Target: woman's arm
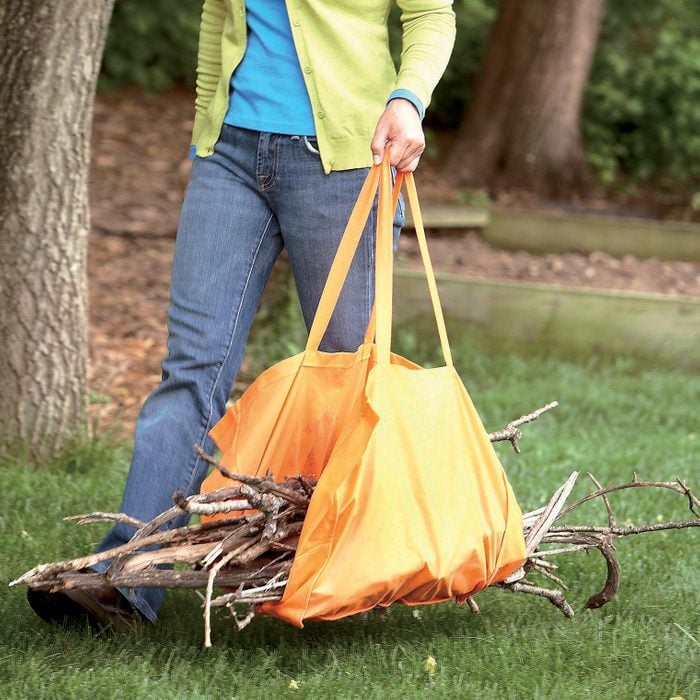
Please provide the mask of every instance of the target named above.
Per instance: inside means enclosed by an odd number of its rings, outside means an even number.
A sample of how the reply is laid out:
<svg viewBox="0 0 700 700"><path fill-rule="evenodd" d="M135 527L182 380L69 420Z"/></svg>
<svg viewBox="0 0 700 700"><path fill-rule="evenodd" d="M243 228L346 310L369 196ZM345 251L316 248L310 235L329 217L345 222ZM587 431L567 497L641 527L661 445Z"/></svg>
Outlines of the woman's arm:
<svg viewBox="0 0 700 700"><path fill-rule="evenodd" d="M403 30L401 60L395 86L396 90L407 90L418 98L423 109L429 104L432 93L447 65L455 40L455 17L451 2L442 0L396 0L402 12L401 19ZM390 101L378 123L372 141L371 147L376 162L381 162L386 143L391 143L391 163L401 171L415 170L425 145L421 121L422 115L411 101L398 98Z"/></svg>
<svg viewBox="0 0 700 700"><path fill-rule="evenodd" d="M195 111L199 114L205 114L216 91L221 72L221 39L226 13L224 0L204 0L201 18L199 41L196 86ZM194 141L197 134L193 134Z"/></svg>

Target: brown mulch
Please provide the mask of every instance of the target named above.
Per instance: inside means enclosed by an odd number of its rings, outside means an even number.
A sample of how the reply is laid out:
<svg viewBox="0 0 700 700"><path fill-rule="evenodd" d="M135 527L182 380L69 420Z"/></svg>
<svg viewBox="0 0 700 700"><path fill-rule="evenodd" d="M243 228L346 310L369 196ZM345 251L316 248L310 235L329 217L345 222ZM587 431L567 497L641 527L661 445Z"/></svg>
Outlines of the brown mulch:
<svg viewBox="0 0 700 700"><path fill-rule="evenodd" d="M90 342L92 369L93 416L99 425L118 425L127 434L145 396L159 381L159 364L165 350L165 326L169 271L179 210L190 166L188 155L194 99L188 90L176 90L152 96L129 90L98 97L95 112L91 182L92 233L89 244ZM430 238L431 252L436 269L482 277L700 297L700 263L642 260L627 255L620 259L602 253L535 256L524 252L509 252L491 248L475 232L459 233L452 232ZM424 162L416 177L424 200L450 200L456 195L432 163ZM416 238L409 234L401 237L398 259L406 265L417 264Z"/></svg>
<svg viewBox="0 0 700 700"><path fill-rule="evenodd" d="M593 288L700 297L700 263L637 258L629 255L618 258L602 252L535 255L522 251L507 251L492 247L475 232L451 232L430 237L429 244L431 256L437 270L479 277ZM414 236L401 236L399 247L399 261L411 267L420 266L420 260L417 243Z"/></svg>

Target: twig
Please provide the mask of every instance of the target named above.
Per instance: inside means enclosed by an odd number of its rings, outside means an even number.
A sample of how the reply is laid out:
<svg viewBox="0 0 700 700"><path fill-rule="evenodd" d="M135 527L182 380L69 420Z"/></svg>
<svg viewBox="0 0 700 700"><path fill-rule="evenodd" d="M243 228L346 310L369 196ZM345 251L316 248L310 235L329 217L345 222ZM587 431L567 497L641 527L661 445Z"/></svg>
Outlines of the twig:
<svg viewBox="0 0 700 700"><path fill-rule="evenodd" d="M209 572L205 594L204 613L205 635L204 645L206 649L211 647L211 604L215 579L220 570L230 561L235 557L235 551L223 556L221 560L214 565Z"/></svg>
<svg viewBox="0 0 700 700"><path fill-rule="evenodd" d="M549 529L551 525L559 516L559 514L565 502L572 490L578 477L578 472L572 472L565 483L555 492L550 501L538 519L529 529L525 537L526 549L528 556L532 554L537 548L543 536Z"/></svg>
<svg viewBox="0 0 700 700"><path fill-rule="evenodd" d="M545 567L540 564L536 564L533 566L533 570L548 579L552 581L557 585L563 589L568 591L568 587L564 581L559 577L553 574L549 569L549 567ZM551 564L550 562L546 562L547 564Z"/></svg>
<svg viewBox="0 0 700 700"><path fill-rule="evenodd" d="M590 597L585 604L586 609L595 609L601 607L614 598L619 589L620 577L620 567L614 552L614 548L610 540L607 538L599 543L598 548L606 560L607 568L607 577L604 587L598 592Z"/></svg>
<svg viewBox="0 0 700 700"><path fill-rule="evenodd" d="M470 610L473 614L477 614L481 611L477 603L474 598L470 596L466 600L466 602Z"/></svg>
<svg viewBox="0 0 700 700"><path fill-rule="evenodd" d="M286 579L282 580L273 580L261 586L250 589L237 591L236 594L223 595L211 602L212 607L220 607L242 602L259 601L262 595L267 600L277 601L281 599L281 593L277 592L273 596L272 591L276 589L284 589L287 583Z"/></svg>
<svg viewBox="0 0 700 700"><path fill-rule="evenodd" d="M123 513L94 512L89 514L76 515L63 517L63 520L67 522L72 521L76 521L78 525L83 525L107 522L122 523L137 529L143 527L146 523Z"/></svg>
<svg viewBox="0 0 700 700"><path fill-rule="evenodd" d="M123 554L128 554L148 546L161 546L175 541L184 536L204 531L216 529L228 521L195 524L154 534L135 541L133 537L129 542L106 551L96 553L76 559L38 565L9 584L11 586L23 584L34 585L29 582L35 578L40 579L49 577L69 571L77 571L90 568L97 564ZM245 518L234 518L233 522L239 522L243 520L263 519L262 514Z"/></svg>
<svg viewBox="0 0 700 700"><path fill-rule="evenodd" d="M549 529L548 533L560 533L564 534L581 532L582 533L599 533L603 535L611 535L615 537L621 537L659 531L675 529L685 529L693 527L700 527L700 519L692 519L694 520L674 521L647 525L619 527L578 525L553 526Z"/></svg>
<svg viewBox="0 0 700 700"><path fill-rule="evenodd" d="M521 592L526 593L547 599L560 610L568 618L574 618L574 611L564 597L561 591L544 588L525 583L517 582L509 585L497 584L498 586L514 592Z"/></svg>
<svg viewBox="0 0 700 700"><path fill-rule="evenodd" d="M604 492L604 489L601 484L594 476L594 475L588 472L589 477L601 494L601 497L605 505L608 515L608 519L609 527L612 529L616 527L616 519L608 498L607 493Z"/></svg>
<svg viewBox="0 0 700 700"><path fill-rule="evenodd" d="M209 572L203 569L197 570L155 569L121 572L112 584L121 588L164 588L205 589ZM105 587L105 575L95 572L68 572L51 579L30 584L32 588L55 591L77 589L92 589ZM284 566L280 564L260 576L252 569L245 570L232 568L222 570L216 578L217 586L224 588L235 588L243 584L262 585L279 570L283 570Z"/></svg>
<svg viewBox="0 0 700 700"><path fill-rule="evenodd" d="M246 613L243 617L239 617L233 605L228 605L227 607L235 624L238 631L240 631L249 625L255 616L255 605L249 605Z"/></svg>
<svg viewBox="0 0 700 700"><path fill-rule="evenodd" d="M534 421L544 413L558 406L558 401L553 401L534 411L508 423L502 430L489 433L488 435L490 442L506 441L510 441L516 453L520 453L519 441L522 436L518 426Z"/></svg>
<svg viewBox="0 0 700 700"><path fill-rule="evenodd" d="M182 508L193 514L209 516L217 514L251 510L255 507L247 500L228 500L224 501L207 503L188 503L186 508ZM179 501L178 505L185 505L185 501Z"/></svg>
<svg viewBox="0 0 700 700"><path fill-rule="evenodd" d="M618 491L634 488L646 488L651 487L668 489L686 496L689 502L689 508L694 515L700 518L700 513L696 509L700 506L700 502L680 478L675 482L639 481L635 473L633 480L624 484L621 484L600 489L581 498L570 505L560 513L559 518L563 517L582 504L593 499Z"/></svg>
<svg viewBox="0 0 700 700"><path fill-rule="evenodd" d="M262 478L232 473L222 464L217 460L206 453L199 445L195 445L194 448L199 457L204 461L217 469L227 478L247 485L259 491L277 495L299 506L307 506L310 499L284 484L274 481L268 477Z"/></svg>

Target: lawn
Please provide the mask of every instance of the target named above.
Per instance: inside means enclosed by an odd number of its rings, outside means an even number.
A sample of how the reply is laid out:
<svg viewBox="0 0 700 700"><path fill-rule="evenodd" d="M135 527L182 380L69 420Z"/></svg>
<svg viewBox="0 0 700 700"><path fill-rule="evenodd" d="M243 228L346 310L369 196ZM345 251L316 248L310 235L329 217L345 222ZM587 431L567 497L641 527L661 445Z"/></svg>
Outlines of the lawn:
<svg viewBox="0 0 700 700"><path fill-rule="evenodd" d="M170 593L156 628L142 628L127 636L52 629L33 616L24 599L24 590L6 588L10 580L37 563L87 552L101 537L102 526L79 527L61 520L63 515L118 507L129 447L96 442L79 448L50 467L37 468L7 457L0 466L3 489L0 499L0 615L5 633L0 644L0 696L10 698L415 698L563 699L570 698L700 698L700 529L644 535L618 542L623 584L616 600L599 610L583 611L583 604L604 580L604 563L597 555L573 554L560 560L562 577L572 586L568 596L578 615L568 621L548 602L498 590L483 591L477 597L482 613L473 616L466 608L447 603L414 610L395 605L387 615L310 624L300 631L273 619L258 618L240 633L224 617L214 620L213 649L202 649L202 620L198 600L192 592ZM556 398L562 406L525 429L521 455L515 455L505 443L497 447L524 511L541 505L572 470L591 471L604 483L626 481L635 470L640 478L670 480L682 475L700 492L700 379L692 373L643 366L631 360L567 360L489 347L468 334L453 343L458 367L489 430ZM671 493L638 491L614 497L620 521L656 522L657 517L683 519L689 516L684 499ZM434 362L433 352L408 333L396 339L411 359ZM579 517L605 519L601 504L586 509ZM428 656L437 661L432 674L425 669ZM582 477L576 494L588 488Z"/></svg>

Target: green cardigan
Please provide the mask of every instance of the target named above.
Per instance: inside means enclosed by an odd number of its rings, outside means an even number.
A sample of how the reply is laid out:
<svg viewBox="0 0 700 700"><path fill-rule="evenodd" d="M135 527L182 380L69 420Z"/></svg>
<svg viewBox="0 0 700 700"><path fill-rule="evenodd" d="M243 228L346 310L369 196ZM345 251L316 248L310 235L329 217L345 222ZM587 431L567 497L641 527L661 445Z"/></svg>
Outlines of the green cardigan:
<svg viewBox="0 0 700 700"><path fill-rule="evenodd" d="M455 39L455 19L450 0L396 0L402 12L403 41L400 70L397 74L389 51L387 21L391 0L286 0L294 41L312 105L319 148L325 172L370 166L372 161L370 142L389 95L395 89L409 89L427 106L434 88L446 67ZM230 78L246 49L245 0L204 0L200 29L194 126L192 141L198 156L205 157L213 153L227 108Z"/></svg>

